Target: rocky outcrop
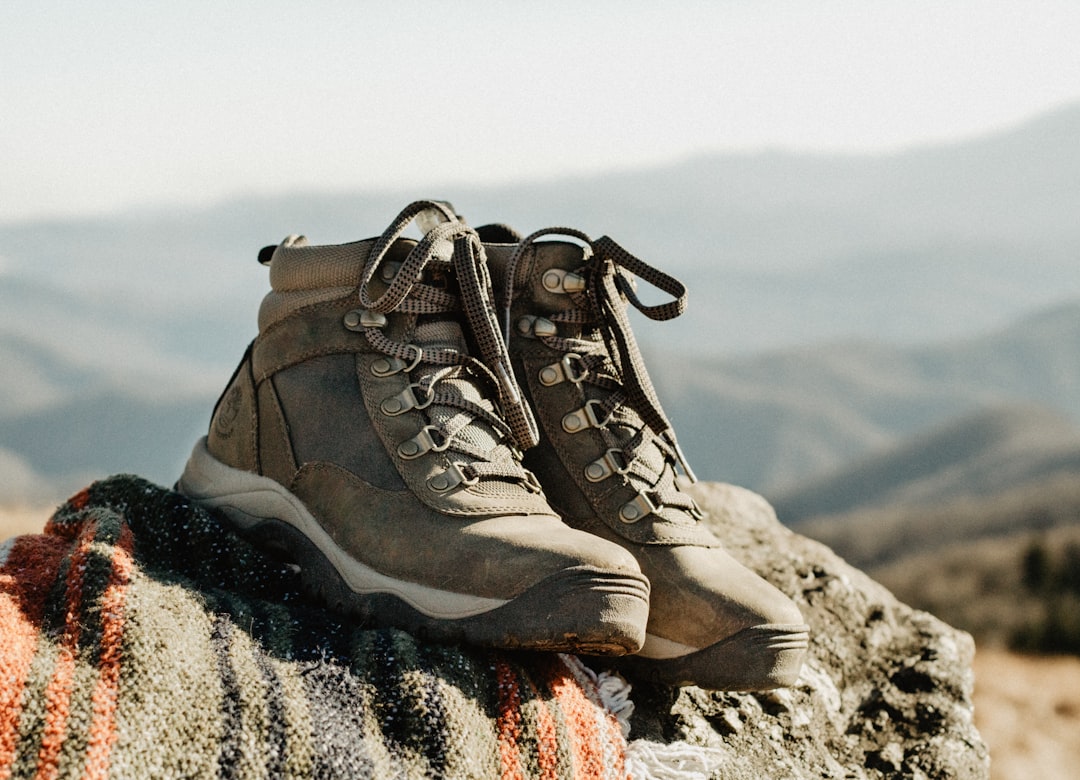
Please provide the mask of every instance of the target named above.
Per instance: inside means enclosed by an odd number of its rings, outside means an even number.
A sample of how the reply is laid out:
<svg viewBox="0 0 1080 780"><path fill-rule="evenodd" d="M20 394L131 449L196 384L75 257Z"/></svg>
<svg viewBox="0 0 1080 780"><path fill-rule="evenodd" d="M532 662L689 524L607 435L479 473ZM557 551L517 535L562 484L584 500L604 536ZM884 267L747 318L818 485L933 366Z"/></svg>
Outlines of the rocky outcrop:
<svg viewBox="0 0 1080 780"><path fill-rule="evenodd" d="M231 532L221 519L174 493L133 477L113 477L79 493L57 511L42 534L8 541L0 552L0 775L96 773L116 777L482 777L837 778L986 778L989 754L972 721L972 639L931 616L911 609L825 548L784 528L761 496L728 485L704 484L693 488L712 525L734 555L797 600L813 633L808 661L795 687L766 693L736 694L670 687L612 672L612 661L432 645L399 631L370 629L322 610L301 598L295 568L267 557Z"/></svg>
<svg viewBox="0 0 1080 780"><path fill-rule="evenodd" d="M747 778L984 778L989 776L989 754L974 725L972 700L974 644L970 636L897 601L887 590L841 560L826 547L784 528L765 499L747 490L724 484L706 483L692 487L711 524L733 555L796 600L812 630L809 658L796 687L766 693L744 694L706 692L696 688L668 689L631 677L635 710L631 722L631 750L641 750L643 742L694 746L687 769L727 780Z"/></svg>

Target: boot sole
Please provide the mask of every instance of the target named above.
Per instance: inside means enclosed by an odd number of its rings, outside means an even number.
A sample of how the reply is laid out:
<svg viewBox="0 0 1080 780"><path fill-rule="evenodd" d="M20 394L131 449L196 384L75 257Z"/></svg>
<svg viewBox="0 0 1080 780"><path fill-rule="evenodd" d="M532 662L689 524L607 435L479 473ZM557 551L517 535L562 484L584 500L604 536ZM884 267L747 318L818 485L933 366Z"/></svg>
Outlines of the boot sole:
<svg viewBox="0 0 1080 780"><path fill-rule="evenodd" d="M761 691L794 685L802 667L809 643L809 626L793 624L762 624L744 629L706 648L677 657L660 659L635 656L620 660L620 666L633 673L646 677L652 681L674 686L693 685L712 690L735 691Z"/></svg>
<svg viewBox="0 0 1080 780"><path fill-rule="evenodd" d="M385 575L346 554L331 538L298 498L275 480L225 465L208 453L204 438L197 443L176 489L206 507L218 509L244 537L278 557L298 566L303 590L323 605L372 625L402 628L424 640L462 642L494 647L582 653L593 655L618 655L636 652L644 642L648 610L648 580L583 565L558 571L508 600L442 590Z"/></svg>

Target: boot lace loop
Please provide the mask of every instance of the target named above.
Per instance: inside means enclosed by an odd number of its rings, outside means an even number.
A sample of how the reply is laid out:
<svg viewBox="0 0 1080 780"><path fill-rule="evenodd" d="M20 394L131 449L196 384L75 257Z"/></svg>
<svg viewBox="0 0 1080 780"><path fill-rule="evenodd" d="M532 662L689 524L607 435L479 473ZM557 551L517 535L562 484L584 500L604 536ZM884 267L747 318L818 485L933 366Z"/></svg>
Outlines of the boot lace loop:
<svg viewBox="0 0 1080 780"><path fill-rule="evenodd" d="M564 353L576 353L590 384L608 391L597 412L607 419L615 417L623 406L631 407L655 436L649 437L643 428L621 446L629 460L626 468L639 474L637 453L647 438L653 438L665 457L678 464L691 481L697 480L678 444L673 427L665 413L646 369L627 315L627 306L632 305L648 318L658 321L673 319L684 312L687 304L687 289L683 283L634 256L607 236L592 241L587 234L571 228L555 227L536 231L521 241L507 260L506 282L500 302L504 338L509 339L510 317L517 267L529 247L544 235L568 236L583 242L589 252L584 271L588 281L583 290L568 293L572 308L549 316L550 321L594 327L601 343L583 337L579 339L545 335L540 337L544 343ZM670 300L654 305L645 305L637 295L631 274L671 296ZM663 500L681 505L688 502L680 493L677 498L664 491ZM654 474L649 479L654 482L658 476Z"/></svg>
<svg viewBox="0 0 1080 780"><path fill-rule="evenodd" d="M466 477L502 475L528 482L528 472L515 462L511 454L536 445L539 429L514 379L506 346L499 333L492 304L491 285L484 248L475 232L446 205L435 201L416 201L405 208L372 246L362 272L357 294L363 308L383 315L394 312L419 316L463 313L468 332L479 352L479 359L451 346L401 342L387 336L379 323L362 329L373 349L406 362L412 369L426 365L442 368L425 372L414 384L424 400L424 406L450 406L459 412L441 427L441 433L452 442L454 451L479 459L500 461L482 464L463 464ZM438 220L412 248L381 295L373 299L371 283L393 244L414 221L420 223L433 217ZM507 439L495 459L458 435L475 419L483 420L501 439ZM464 396L454 380L479 381L493 390L497 405L486 396L476 401ZM457 283L444 289L431 283L431 276L442 270Z"/></svg>

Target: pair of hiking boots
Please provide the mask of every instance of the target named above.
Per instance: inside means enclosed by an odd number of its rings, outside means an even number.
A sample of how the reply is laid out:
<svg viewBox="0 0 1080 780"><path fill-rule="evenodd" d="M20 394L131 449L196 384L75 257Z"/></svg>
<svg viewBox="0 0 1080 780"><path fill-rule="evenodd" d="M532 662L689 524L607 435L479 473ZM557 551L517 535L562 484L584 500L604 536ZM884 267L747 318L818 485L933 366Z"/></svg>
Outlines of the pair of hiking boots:
<svg viewBox="0 0 1080 780"><path fill-rule="evenodd" d="M794 683L807 647L807 628L792 601L730 557L703 524L698 506L680 487L677 467L689 472L645 369L626 316L629 304L655 320L676 316L685 307L686 288L605 238L594 241L574 230L553 229L522 238L504 225L472 229L443 201L419 201L407 206L379 238L337 246L312 246L296 235L259 254L270 270L271 288L259 310L259 331L214 409L208 435L197 443L177 488L193 499L221 510L242 532L299 565L304 586L326 604L376 625L396 626L434 640L595 655L619 655L658 681L728 690L766 689ZM672 296L668 303L647 307L636 297L633 274ZM414 223L421 238L403 237Z"/></svg>

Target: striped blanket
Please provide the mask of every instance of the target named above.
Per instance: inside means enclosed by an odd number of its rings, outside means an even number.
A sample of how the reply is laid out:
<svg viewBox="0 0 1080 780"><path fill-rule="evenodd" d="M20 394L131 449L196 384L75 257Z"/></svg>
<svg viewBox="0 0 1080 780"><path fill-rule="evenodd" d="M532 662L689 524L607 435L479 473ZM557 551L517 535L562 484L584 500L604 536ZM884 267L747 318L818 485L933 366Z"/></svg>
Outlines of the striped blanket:
<svg viewBox="0 0 1080 780"><path fill-rule="evenodd" d="M60 507L40 535L16 537L0 547L0 777L75 778L494 777L591 778L626 777L626 744L619 724L601 695L601 681L573 656L499 652L422 643L403 632L356 627L302 599L296 572L257 551L235 535L216 517L176 494L129 475L95 483Z"/></svg>

